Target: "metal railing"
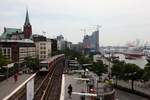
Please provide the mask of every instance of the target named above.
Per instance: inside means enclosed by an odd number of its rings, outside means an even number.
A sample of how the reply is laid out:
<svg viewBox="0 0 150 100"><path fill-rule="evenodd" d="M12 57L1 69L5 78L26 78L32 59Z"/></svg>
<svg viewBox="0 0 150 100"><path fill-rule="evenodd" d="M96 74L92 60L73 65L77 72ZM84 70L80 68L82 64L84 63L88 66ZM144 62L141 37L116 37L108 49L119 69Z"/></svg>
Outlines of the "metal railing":
<svg viewBox="0 0 150 100"><path fill-rule="evenodd" d="M17 88L7 96L4 98L2 99L5 100L19 100L24 98L25 100L26 98L26 86L28 82L36 76L36 73L34 74L30 77Z"/></svg>

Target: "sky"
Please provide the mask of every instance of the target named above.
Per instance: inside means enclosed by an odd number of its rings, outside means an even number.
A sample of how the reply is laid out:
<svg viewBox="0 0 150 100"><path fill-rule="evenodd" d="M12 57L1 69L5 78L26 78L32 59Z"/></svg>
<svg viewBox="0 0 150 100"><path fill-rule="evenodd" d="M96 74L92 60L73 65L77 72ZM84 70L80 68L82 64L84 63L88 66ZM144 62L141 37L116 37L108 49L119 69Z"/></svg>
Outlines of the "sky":
<svg viewBox="0 0 150 100"><path fill-rule="evenodd" d="M131 41L135 41L133 40L139 39L145 42L146 41L150 42L150 8L149 3L150 5L150 0L0 0L0 33L2 33L5 27L22 28L25 20L26 8L28 8L30 20L33 30L33 34L43 34L44 31L46 36L52 38L56 37L58 35L62 34L66 40L71 41L74 43L77 43L82 41L84 35L82 29L87 29L86 34L90 35L92 31L96 29L95 25L99 25L101 26L99 35L100 45L118 45L118 46L126 44L126 42Z"/></svg>

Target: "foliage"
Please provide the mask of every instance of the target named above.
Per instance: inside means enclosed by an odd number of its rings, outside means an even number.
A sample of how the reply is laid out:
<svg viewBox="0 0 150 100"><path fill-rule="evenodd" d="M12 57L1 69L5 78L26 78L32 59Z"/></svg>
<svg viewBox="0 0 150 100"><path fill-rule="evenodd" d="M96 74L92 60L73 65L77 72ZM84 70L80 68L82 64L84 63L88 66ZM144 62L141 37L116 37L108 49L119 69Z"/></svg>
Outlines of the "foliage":
<svg viewBox="0 0 150 100"><path fill-rule="evenodd" d="M116 81L118 78L126 80L131 80L132 82L131 81L132 89L133 91L134 89L134 81L136 80L140 80L147 77L146 76L144 73L144 70L140 68L140 67L135 64L127 63L128 64L124 63L116 63L118 64L114 64L112 68L112 75L115 76L116 76Z"/></svg>
<svg viewBox="0 0 150 100"><path fill-rule="evenodd" d="M2 54L2 50L0 48L0 67L4 66L10 63L9 59L8 59L4 56Z"/></svg>
<svg viewBox="0 0 150 100"><path fill-rule="evenodd" d="M123 75L123 70L124 64L114 64L112 67L112 76L116 76L117 79L122 77Z"/></svg>
<svg viewBox="0 0 150 100"><path fill-rule="evenodd" d="M87 64L92 63L91 59L88 57L86 57L82 55L78 58L78 61L82 64Z"/></svg>
<svg viewBox="0 0 150 100"><path fill-rule="evenodd" d="M144 81L148 81L150 78L150 64L146 64L146 66L144 68L144 73L142 77L142 78Z"/></svg>
<svg viewBox="0 0 150 100"><path fill-rule="evenodd" d="M135 64L128 63L124 65L124 69L123 70L124 74L123 79L126 80L131 80L131 85L133 91L134 89L134 81L137 80L141 80L143 74L143 70L138 66Z"/></svg>
<svg viewBox="0 0 150 100"><path fill-rule="evenodd" d="M125 79L129 80L133 80L131 81L137 80L141 80L142 79L143 71L140 67L135 64L128 63L126 64L125 65L123 70L124 74L124 75L123 79L127 80Z"/></svg>
<svg viewBox="0 0 150 100"><path fill-rule="evenodd" d="M92 68L93 72L94 72L99 76L101 76L101 74L107 72L107 67L102 63L104 62L100 61L96 63L94 61L93 66L93 70Z"/></svg>
<svg viewBox="0 0 150 100"><path fill-rule="evenodd" d="M27 68L29 68L35 71L36 70L38 69L39 63L39 59L35 58L27 57L24 59L24 64L25 64Z"/></svg>
<svg viewBox="0 0 150 100"><path fill-rule="evenodd" d="M79 56L80 58L82 54L80 54L80 53L73 50L71 50L67 48L61 51L62 54L63 52L68 59L73 59L77 58L78 60Z"/></svg>

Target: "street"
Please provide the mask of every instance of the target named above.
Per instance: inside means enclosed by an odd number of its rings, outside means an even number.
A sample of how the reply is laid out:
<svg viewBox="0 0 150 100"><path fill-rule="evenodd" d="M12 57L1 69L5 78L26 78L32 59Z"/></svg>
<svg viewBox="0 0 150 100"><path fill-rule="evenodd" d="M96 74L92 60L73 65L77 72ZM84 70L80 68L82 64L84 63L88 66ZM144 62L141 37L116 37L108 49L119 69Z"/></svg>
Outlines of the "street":
<svg viewBox="0 0 150 100"><path fill-rule="evenodd" d="M149 100L149 99L136 95L123 91L116 89L116 96L118 99L119 100Z"/></svg>

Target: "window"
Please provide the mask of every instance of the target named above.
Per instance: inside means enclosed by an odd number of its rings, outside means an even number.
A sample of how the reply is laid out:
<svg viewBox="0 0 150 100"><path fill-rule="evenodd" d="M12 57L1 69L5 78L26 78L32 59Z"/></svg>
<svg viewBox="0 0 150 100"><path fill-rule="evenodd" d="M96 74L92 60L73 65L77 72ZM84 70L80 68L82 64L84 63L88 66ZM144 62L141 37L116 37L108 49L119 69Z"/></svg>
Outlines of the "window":
<svg viewBox="0 0 150 100"><path fill-rule="evenodd" d="M10 54L10 49L7 49L7 54Z"/></svg>
<svg viewBox="0 0 150 100"><path fill-rule="evenodd" d="M4 55L6 54L6 48L3 49Z"/></svg>

